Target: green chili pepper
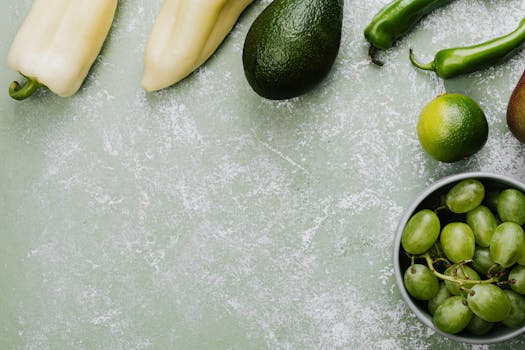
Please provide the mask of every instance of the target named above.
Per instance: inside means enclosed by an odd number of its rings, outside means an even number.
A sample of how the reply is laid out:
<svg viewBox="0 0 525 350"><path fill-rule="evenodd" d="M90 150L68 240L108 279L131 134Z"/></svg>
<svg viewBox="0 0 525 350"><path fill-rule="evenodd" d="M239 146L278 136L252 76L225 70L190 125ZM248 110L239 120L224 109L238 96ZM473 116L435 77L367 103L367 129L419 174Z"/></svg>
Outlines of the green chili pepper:
<svg viewBox="0 0 525 350"><path fill-rule="evenodd" d="M507 34L483 43L471 46L446 49L438 51L433 61L427 64L421 64L415 58L411 48L410 51L410 59L413 65L421 69L433 71L440 77L444 79L455 77L459 75L473 72L494 64L509 57L515 53L525 41L525 17L515 30Z"/></svg>
<svg viewBox="0 0 525 350"><path fill-rule="evenodd" d="M394 0L381 9L375 16L365 30L364 33L366 40L370 42L369 57L372 62L380 66L384 64L375 58L375 54L378 49L385 50L393 46L395 41L410 31L415 24L422 18L436 8L443 6L454 0Z"/></svg>

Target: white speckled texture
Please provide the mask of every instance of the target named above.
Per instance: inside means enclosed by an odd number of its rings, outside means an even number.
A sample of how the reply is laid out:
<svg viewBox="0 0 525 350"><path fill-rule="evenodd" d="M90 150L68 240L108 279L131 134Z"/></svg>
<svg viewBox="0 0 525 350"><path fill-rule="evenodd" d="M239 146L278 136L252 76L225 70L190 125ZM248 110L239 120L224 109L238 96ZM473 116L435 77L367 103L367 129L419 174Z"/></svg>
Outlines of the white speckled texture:
<svg viewBox="0 0 525 350"><path fill-rule="evenodd" d="M525 181L525 149L510 135L505 122L505 110L510 93L525 68L525 50L496 67L446 82L411 67L407 57L411 46L422 60L430 59L438 49L482 41L512 30L525 14L524 0L459 0L433 13L393 48L379 55L388 63L382 69L369 64L362 29L386 0L346 1L342 48L330 76L315 90L299 98L283 102L265 101L253 93L243 75L241 57L244 38L253 19L270 1L258 1L248 9L224 44L206 65L178 85L157 93L147 94L140 88L145 42L161 1L122 0L108 41L82 89L73 98L60 98L44 90L24 102L14 102L3 92L0 99L0 349L524 349L524 338L493 346L459 345L431 332L408 311L395 287L391 260L392 240L398 219L416 194L442 176L469 170L480 170L506 174ZM443 165L427 157L420 148L415 131L418 112L432 98L444 91L465 93L478 101L487 114L490 128L488 144L468 161ZM31 2L0 0L0 53L5 59L10 44ZM6 86L18 75L0 64L0 86Z"/></svg>

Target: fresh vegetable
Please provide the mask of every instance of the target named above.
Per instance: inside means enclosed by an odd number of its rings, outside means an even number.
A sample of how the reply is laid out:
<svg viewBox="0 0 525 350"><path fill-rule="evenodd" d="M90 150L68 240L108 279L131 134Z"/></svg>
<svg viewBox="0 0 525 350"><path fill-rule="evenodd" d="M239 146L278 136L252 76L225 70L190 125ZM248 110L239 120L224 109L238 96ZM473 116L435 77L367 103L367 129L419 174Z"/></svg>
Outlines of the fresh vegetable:
<svg viewBox="0 0 525 350"><path fill-rule="evenodd" d="M453 0L396 0L391 2L381 9L374 17L365 29L364 34L365 38L370 44L369 57L373 63L381 66L383 63L375 58L375 54L378 49L385 50L393 46L396 40L408 33L414 26L418 22L426 15L435 9L451 2Z"/></svg>
<svg viewBox="0 0 525 350"><path fill-rule="evenodd" d="M516 29L510 33L483 43L471 46L445 49L438 51L433 61L427 64L418 63L411 48L410 51L410 60L414 66L421 69L433 71L440 77L444 79L451 78L464 74L473 72L495 64L509 57L517 51L525 41L525 18L523 18Z"/></svg>
<svg viewBox="0 0 525 350"><path fill-rule="evenodd" d="M405 236L406 241L402 246L408 258L405 263L404 284L406 292L422 306L426 305L436 327L445 332L452 333L467 332L471 334L480 335L490 332L494 326L515 328L525 325L525 266L520 265L521 260L525 260L525 233L519 224L508 220L515 211L514 206L507 203L509 193L515 194L516 189L486 185L482 179L466 179L456 183L442 192L434 192L408 220L401 234L401 242ZM496 201L500 205L497 211L484 205L485 194L498 194ZM443 226L436 240L434 232L435 227ZM405 244L409 249L417 246L416 253L412 253L404 249ZM489 242L488 246L480 246L478 242ZM427 251L421 252L423 246L428 247ZM476 235L483 236L479 240Z"/></svg>
<svg viewBox="0 0 525 350"><path fill-rule="evenodd" d="M265 98L276 100L291 98L301 95L311 89L318 84L326 77L334 62L340 46L343 14L343 0L275 0L260 13L251 26L246 37L243 50L243 65L246 79L255 92Z"/></svg>
<svg viewBox="0 0 525 350"><path fill-rule="evenodd" d="M509 129L516 139L518 139L521 143L525 143L525 71L522 75L513 91L509 100L506 114L507 124Z"/></svg>
<svg viewBox="0 0 525 350"><path fill-rule="evenodd" d="M51 1L35 0L27 16L15 37L8 54L8 63L11 68L25 76L27 80L22 86L17 82L12 82L9 88L9 93L14 99L22 100L30 96L41 86L45 86L58 95L64 97L72 95L79 89L95 59L98 55L108 33L112 23L118 0L55 0Z"/></svg>
<svg viewBox="0 0 525 350"><path fill-rule="evenodd" d="M142 85L146 91L156 91L167 87L180 81L204 63L216 50L230 31L244 10L254 0L165 0L148 39L145 57L145 67Z"/></svg>

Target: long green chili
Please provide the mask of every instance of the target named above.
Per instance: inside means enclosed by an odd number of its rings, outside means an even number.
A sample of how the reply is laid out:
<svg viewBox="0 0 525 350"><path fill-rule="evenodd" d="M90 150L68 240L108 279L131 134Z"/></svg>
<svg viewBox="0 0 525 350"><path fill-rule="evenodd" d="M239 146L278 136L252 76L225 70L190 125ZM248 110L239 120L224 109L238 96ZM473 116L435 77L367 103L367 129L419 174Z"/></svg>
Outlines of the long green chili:
<svg viewBox="0 0 525 350"><path fill-rule="evenodd" d="M436 8L443 6L454 0L394 0L381 9L374 17L370 23L365 29L364 34L366 40L370 42L369 57L374 64L383 65L383 63L375 58L375 54L378 49L385 50L393 46L395 41L410 31L419 20Z"/></svg>
<svg viewBox="0 0 525 350"><path fill-rule="evenodd" d="M423 64L417 61L411 48L410 51L410 60L413 65L421 69L433 71L440 77L444 79L451 78L464 74L473 72L495 64L515 54L520 48L525 41L525 18L523 18L515 30L505 35L493 39L486 42L471 46L444 49L437 52L433 61L427 64Z"/></svg>

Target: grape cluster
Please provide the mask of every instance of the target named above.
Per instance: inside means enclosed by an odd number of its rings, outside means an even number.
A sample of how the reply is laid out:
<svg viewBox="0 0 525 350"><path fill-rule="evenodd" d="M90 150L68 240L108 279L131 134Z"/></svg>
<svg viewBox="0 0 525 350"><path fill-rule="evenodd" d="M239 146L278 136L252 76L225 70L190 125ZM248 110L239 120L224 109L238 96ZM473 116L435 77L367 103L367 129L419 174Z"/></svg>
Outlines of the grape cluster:
<svg viewBox="0 0 525 350"><path fill-rule="evenodd" d="M401 244L411 262L404 274L404 284L408 293L415 299L425 303L436 327L444 332L454 334L464 331L476 335L486 334L497 324L517 328L525 325L525 234L523 228L525 221L525 195L517 189L509 188L487 191L483 183L476 179L467 179L459 182L440 196L440 205L431 209L421 209L411 216L402 232Z"/></svg>

